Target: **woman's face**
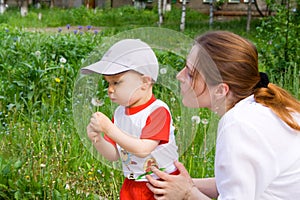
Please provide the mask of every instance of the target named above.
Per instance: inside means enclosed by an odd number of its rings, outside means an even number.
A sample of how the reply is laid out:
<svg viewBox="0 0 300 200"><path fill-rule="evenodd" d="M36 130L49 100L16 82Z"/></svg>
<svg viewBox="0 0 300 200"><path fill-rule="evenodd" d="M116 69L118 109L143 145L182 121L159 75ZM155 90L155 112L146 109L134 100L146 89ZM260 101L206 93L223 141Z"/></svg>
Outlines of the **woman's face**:
<svg viewBox="0 0 300 200"><path fill-rule="evenodd" d="M186 66L177 74L177 78L180 82L180 86L182 98L183 98L182 101L185 106L193 108L200 108L205 107L210 108L211 106L211 100L209 90L205 82L205 80L199 71L199 74L195 77L194 69L195 71L194 65L196 62L197 51L196 51L192 49L192 50L187 59Z"/></svg>

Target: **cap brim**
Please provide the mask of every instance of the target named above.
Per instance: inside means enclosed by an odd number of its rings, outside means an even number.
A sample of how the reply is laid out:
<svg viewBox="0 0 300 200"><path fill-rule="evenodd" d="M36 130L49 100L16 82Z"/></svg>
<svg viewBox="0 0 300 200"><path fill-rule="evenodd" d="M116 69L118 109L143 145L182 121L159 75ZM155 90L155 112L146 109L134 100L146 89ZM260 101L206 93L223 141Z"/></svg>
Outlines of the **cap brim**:
<svg viewBox="0 0 300 200"><path fill-rule="evenodd" d="M124 72L130 70L128 67L121 65L117 63L110 62L101 60L95 63L83 68L80 70L82 74L86 74L97 73L105 75L112 75Z"/></svg>

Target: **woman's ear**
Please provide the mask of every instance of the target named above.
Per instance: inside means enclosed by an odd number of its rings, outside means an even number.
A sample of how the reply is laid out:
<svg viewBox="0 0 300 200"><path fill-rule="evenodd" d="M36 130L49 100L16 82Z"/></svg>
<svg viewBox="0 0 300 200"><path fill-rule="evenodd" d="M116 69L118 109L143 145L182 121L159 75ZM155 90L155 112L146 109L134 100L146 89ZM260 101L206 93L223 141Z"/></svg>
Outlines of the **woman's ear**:
<svg viewBox="0 0 300 200"><path fill-rule="evenodd" d="M225 83L221 83L217 85L215 91L215 95L220 98L226 97L226 96L229 92L229 86Z"/></svg>

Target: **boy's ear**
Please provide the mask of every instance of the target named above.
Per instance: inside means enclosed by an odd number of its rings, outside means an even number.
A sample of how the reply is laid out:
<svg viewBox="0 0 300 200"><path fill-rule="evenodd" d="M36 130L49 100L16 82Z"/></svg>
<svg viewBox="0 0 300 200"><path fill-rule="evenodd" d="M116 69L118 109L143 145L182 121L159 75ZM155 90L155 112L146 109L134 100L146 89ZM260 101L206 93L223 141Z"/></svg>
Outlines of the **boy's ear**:
<svg viewBox="0 0 300 200"><path fill-rule="evenodd" d="M142 77L142 81L143 83L147 83L152 84L152 78L149 76L147 76L143 75Z"/></svg>
<svg viewBox="0 0 300 200"><path fill-rule="evenodd" d="M142 76L142 81L143 85L142 88L145 89L149 88L149 86L152 86L152 82L153 84L152 79L150 76L144 76L146 75Z"/></svg>

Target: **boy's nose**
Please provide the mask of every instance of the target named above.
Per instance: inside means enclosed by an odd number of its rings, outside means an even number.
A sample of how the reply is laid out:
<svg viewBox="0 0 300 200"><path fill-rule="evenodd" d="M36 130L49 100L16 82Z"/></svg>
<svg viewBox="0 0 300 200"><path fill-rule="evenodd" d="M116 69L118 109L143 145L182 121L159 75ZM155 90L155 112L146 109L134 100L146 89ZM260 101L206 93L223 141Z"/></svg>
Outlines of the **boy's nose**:
<svg viewBox="0 0 300 200"><path fill-rule="evenodd" d="M108 93L113 93L114 91L114 90L113 86L109 86L108 89Z"/></svg>

